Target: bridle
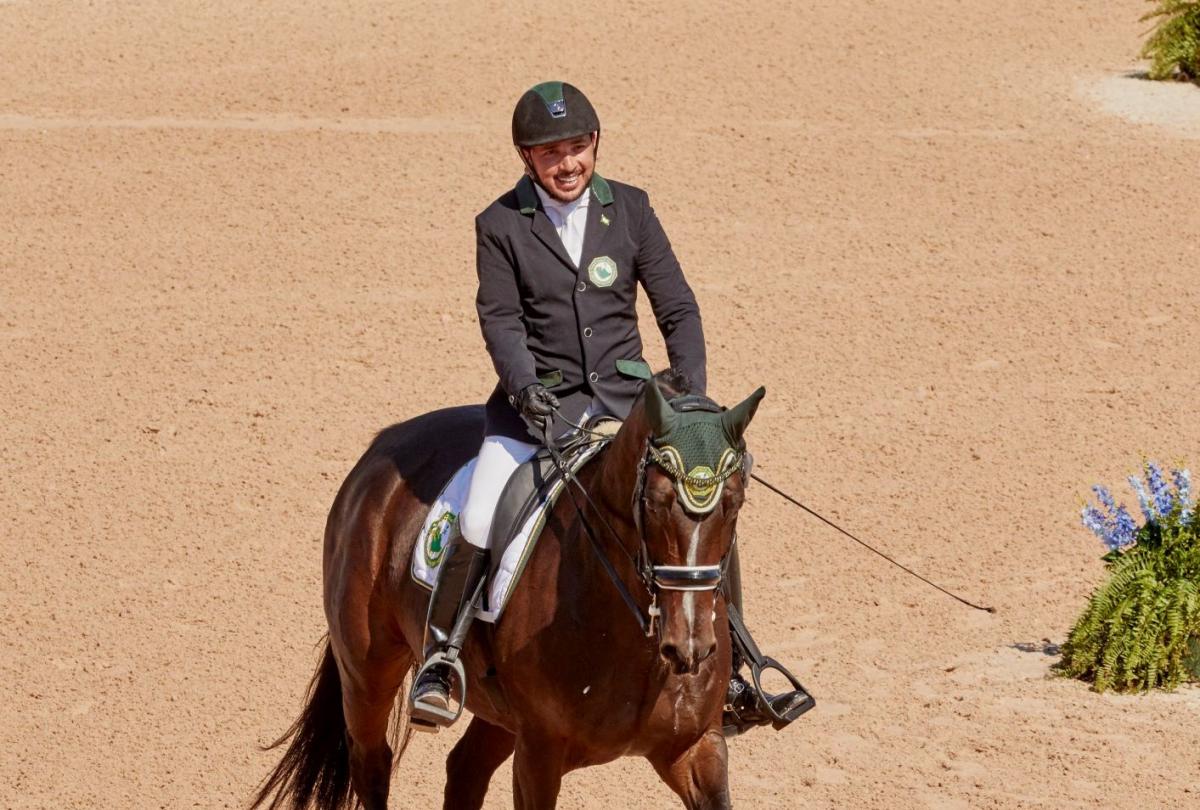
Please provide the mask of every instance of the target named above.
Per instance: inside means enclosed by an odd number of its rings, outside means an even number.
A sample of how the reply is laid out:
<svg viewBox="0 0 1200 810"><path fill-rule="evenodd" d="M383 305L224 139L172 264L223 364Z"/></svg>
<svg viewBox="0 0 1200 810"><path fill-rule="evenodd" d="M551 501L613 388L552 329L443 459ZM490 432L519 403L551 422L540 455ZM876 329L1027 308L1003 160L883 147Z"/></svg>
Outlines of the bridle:
<svg viewBox="0 0 1200 810"><path fill-rule="evenodd" d="M647 637L654 637L661 614L658 599L660 591L713 592L721 587L737 540L735 535L729 549L716 565L668 565L655 563L649 551L644 529L645 489L648 465L655 464L678 485L686 481L686 473L665 454L654 447L647 436L638 462L631 508L639 543L637 554L631 554L618 534L560 454L546 429L545 444L564 478L565 484L590 545L609 578ZM571 484L579 491L637 572L639 580L651 600L645 615L602 549L594 529L571 489ZM703 396L689 395L670 401L678 412L697 410L721 412L720 406ZM745 450L737 450L735 461L713 477L707 477L700 483L719 486L736 472L745 472ZM601 435L584 426L577 425L556 412L557 416L569 425L586 434Z"/></svg>

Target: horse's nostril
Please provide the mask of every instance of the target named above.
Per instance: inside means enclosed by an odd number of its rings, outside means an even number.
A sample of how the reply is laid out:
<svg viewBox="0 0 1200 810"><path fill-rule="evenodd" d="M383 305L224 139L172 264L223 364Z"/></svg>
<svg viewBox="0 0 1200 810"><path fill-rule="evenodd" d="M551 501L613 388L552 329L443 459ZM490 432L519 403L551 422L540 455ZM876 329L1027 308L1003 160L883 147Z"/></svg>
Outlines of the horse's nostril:
<svg viewBox="0 0 1200 810"><path fill-rule="evenodd" d="M660 646L660 652L664 659L670 663L674 671L678 674L684 673L690 669L690 662L686 660L683 654L678 646L674 644L664 644Z"/></svg>
<svg viewBox="0 0 1200 810"><path fill-rule="evenodd" d="M678 674L695 672L703 661L714 653L716 646L715 642L702 650L693 645L689 645L685 648L681 648L675 644L665 643L660 646L660 654L671 664L674 671Z"/></svg>

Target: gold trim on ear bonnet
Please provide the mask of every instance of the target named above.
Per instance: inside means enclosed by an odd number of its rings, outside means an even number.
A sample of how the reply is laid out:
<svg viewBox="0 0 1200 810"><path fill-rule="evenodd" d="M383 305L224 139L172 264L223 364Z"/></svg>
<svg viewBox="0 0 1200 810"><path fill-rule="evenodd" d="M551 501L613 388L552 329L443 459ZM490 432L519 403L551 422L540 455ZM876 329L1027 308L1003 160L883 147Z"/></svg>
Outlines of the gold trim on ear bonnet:
<svg viewBox="0 0 1200 810"><path fill-rule="evenodd" d="M674 481L677 493L686 511L695 514L707 514L715 508L726 480L741 468L744 455L742 436L766 390L761 387L740 404L726 411L716 410L716 406L677 411L662 395L653 379L646 386L646 409L652 433L649 455Z"/></svg>

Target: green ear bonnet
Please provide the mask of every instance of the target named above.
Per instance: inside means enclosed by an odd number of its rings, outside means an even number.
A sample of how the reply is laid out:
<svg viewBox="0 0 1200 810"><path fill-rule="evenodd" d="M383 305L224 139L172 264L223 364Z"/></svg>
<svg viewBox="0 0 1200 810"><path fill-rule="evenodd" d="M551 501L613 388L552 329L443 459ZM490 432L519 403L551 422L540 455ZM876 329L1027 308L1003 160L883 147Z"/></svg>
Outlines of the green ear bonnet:
<svg viewBox="0 0 1200 810"><path fill-rule="evenodd" d="M704 397L686 396L666 402L654 381L646 385L646 408L652 431L649 449L650 458L674 480L678 496L686 510L694 514L707 514L715 508L727 479L742 468L744 452L743 433L766 391L761 387L745 401L729 410L721 411L717 405Z"/></svg>

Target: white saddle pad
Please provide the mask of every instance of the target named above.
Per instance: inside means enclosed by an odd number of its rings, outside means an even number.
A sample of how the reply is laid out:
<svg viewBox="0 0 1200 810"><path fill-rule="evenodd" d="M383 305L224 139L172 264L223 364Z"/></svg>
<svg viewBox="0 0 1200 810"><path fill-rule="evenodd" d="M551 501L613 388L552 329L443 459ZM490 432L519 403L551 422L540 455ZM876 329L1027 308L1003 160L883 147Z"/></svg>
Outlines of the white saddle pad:
<svg viewBox="0 0 1200 810"><path fill-rule="evenodd" d="M429 511L414 549L411 570L413 579L427 588L433 588L444 552L454 537L459 534L458 518L465 503L475 462L474 458L458 470L441 492ZM530 515L515 538L507 547L489 587L486 609L477 612L477 618L494 623L499 619L513 586L523 569L528 555L544 523L548 506L552 505L563 486L561 479L550 490L540 504ZM599 451L601 445L597 444L581 454L579 464Z"/></svg>

